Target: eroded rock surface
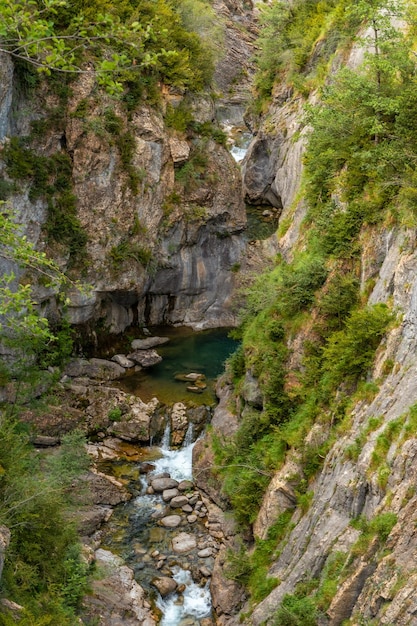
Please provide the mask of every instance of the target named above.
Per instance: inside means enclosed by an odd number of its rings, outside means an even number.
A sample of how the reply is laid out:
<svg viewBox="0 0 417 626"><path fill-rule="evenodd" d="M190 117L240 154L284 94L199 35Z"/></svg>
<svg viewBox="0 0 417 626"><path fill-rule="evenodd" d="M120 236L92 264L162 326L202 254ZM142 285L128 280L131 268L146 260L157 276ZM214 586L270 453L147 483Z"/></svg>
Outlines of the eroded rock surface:
<svg viewBox="0 0 417 626"><path fill-rule="evenodd" d="M133 570L126 566L121 558L106 550L100 549L95 552L95 561L101 577L91 582L92 591L91 595L85 597L83 605L83 613L91 620L99 620L100 626L156 626L157 622L152 613L149 602L145 598L145 593L142 587L135 581Z"/></svg>

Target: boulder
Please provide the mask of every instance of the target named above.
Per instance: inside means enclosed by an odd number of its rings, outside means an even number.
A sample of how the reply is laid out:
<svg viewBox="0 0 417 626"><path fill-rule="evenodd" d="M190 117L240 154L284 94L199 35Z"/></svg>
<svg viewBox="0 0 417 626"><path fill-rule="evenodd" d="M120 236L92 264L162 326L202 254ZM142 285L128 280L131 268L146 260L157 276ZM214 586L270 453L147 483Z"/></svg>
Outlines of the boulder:
<svg viewBox="0 0 417 626"><path fill-rule="evenodd" d="M60 441L61 440L57 437L48 436L44 435L37 435L33 440L33 445L36 447L44 448L45 447L53 447L59 445Z"/></svg>
<svg viewBox="0 0 417 626"><path fill-rule="evenodd" d="M179 482L174 479L167 477L162 478L156 478L151 481L151 486L155 492L162 492L168 489L177 488Z"/></svg>
<svg viewBox="0 0 417 626"><path fill-rule="evenodd" d="M102 575L99 580L92 580L91 585L91 593L83 599L83 615L89 623L98 623L102 626L115 626L119 624L126 626L156 626L156 622L149 607L143 588L134 580L134 572L124 564L122 559L106 550L98 549L95 554L96 563Z"/></svg>
<svg viewBox="0 0 417 626"><path fill-rule="evenodd" d="M93 469L85 475L83 479L89 488L90 494L89 498L93 504L97 504L113 506L130 500L132 496L127 490L122 482L115 479L114 477L106 475Z"/></svg>
<svg viewBox="0 0 417 626"><path fill-rule="evenodd" d="M262 409L263 407L263 398L258 381L251 373L247 371L244 380L242 388L241 394L247 404L255 408Z"/></svg>
<svg viewBox="0 0 417 626"><path fill-rule="evenodd" d="M181 522L181 516L177 515L170 515L164 517L160 520L160 524L166 528L175 528L179 526Z"/></svg>
<svg viewBox="0 0 417 626"><path fill-rule="evenodd" d="M170 502L170 506L173 508L179 508L183 506L188 504L188 499L187 497L183 495L178 495L180 496L173 497Z"/></svg>
<svg viewBox="0 0 417 626"><path fill-rule="evenodd" d="M162 597L164 597L174 592L177 588L177 584L174 579L170 577L165 576L163 577L153 579L151 584L156 587Z"/></svg>
<svg viewBox="0 0 417 626"><path fill-rule="evenodd" d="M109 360L93 358L89 360L78 358L72 360L67 366L64 373L68 376L72 378L86 377L88 378L106 380L113 380L121 377L126 372L125 368L114 362Z"/></svg>
<svg viewBox="0 0 417 626"><path fill-rule="evenodd" d="M120 354L116 354L110 359L124 368L128 369L134 367L135 363L133 360L129 359L124 355Z"/></svg>
<svg viewBox="0 0 417 626"><path fill-rule="evenodd" d="M179 446L183 443L188 426L188 421L187 417L186 406L182 402L178 402L173 405L171 412L171 445L175 447L175 446Z"/></svg>
<svg viewBox="0 0 417 626"><path fill-rule="evenodd" d="M163 491L162 496L164 502L168 502L174 498L179 495L179 490L176 488L170 488L172 489L167 489Z"/></svg>
<svg viewBox="0 0 417 626"><path fill-rule="evenodd" d="M154 350L137 350L127 356L127 358L133 361L138 364L142 367L147 368L145 367L150 367L157 364L162 361L162 357Z"/></svg>
<svg viewBox="0 0 417 626"><path fill-rule="evenodd" d="M184 480L180 482L178 486L179 491L187 491L191 489L193 489L194 485L192 481L190 480Z"/></svg>
<svg viewBox="0 0 417 626"><path fill-rule="evenodd" d="M112 514L113 510L110 506L104 506L95 505L90 507L79 509L76 514L77 522L77 530L80 536L90 536L100 528L102 524L108 521Z"/></svg>
<svg viewBox="0 0 417 626"><path fill-rule="evenodd" d="M182 140L177 137L171 137L169 140L169 144L172 160L176 163L181 163L185 161L189 158L190 150L190 145L184 140Z"/></svg>
<svg viewBox="0 0 417 626"><path fill-rule="evenodd" d="M140 350L147 350L151 348L155 347L159 345L163 345L171 340L167 337L163 337L154 336L148 337L144 339L136 339L131 342L131 347L133 351Z"/></svg>
<svg viewBox="0 0 417 626"><path fill-rule="evenodd" d="M184 532L183 532L178 535L172 539L172 548L175 553L180 554L185 554L190 552L197 547L197 541L195 536Z"/></svg>

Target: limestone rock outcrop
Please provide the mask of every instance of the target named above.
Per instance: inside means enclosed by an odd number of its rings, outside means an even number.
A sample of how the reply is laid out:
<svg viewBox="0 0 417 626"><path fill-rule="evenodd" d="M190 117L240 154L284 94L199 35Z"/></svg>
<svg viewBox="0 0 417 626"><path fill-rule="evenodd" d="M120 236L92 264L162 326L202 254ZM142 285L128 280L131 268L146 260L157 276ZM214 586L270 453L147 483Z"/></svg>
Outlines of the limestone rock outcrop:
<svg viewBox="0 0 417 626"><path fill-rule="evenodd" d="M115 626L115 624L123 624L127 626L156 626L157 621L152 613L150 605L145 596L145 591L134 579L134 572L130 568L123 564L123 560L107 550L100 549L95 552L95 561L102 574L101 579L92 581L90 595L85 597L82 609L82 614L92 621L98 620L102 626Z"/></svg>

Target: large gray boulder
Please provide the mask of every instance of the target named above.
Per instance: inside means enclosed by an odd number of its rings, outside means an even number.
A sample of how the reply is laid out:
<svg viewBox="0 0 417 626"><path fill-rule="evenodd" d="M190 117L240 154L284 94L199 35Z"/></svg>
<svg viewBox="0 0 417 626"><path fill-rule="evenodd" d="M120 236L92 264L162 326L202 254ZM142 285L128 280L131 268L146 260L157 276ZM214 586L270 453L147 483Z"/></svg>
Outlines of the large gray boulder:
<svg viewBox="0 0 417 626"><path fill-rule="evenodd" d="M147 350L166 343L170 340L168 337L151 336L144 339L136 339L131 342L131 347L133 351L140 350Z"/></svg>
<svg viewBox="0 0 417 626"><path fill-rule="evenodd" d="M141 586L134 580L134 572L126 566L121 558L106 550L100 549L95 552L95 560L98 568L102 575L99 580L92 580L91 585L91 593L83 599L83 616L87 617L90 623L98 623L102 626L117 626L123 624L123 626L156 626L156 621L151 611L150 605L146 599L145 592Z"/></svg>
<svg viewBox="0 0 417 626"><path fill-rule="evenodd" d="M128 359L133 361L142 367L150 367L162 361L162 357L154 350L151 349L147 350L137 350L127 355Z"/></svg>

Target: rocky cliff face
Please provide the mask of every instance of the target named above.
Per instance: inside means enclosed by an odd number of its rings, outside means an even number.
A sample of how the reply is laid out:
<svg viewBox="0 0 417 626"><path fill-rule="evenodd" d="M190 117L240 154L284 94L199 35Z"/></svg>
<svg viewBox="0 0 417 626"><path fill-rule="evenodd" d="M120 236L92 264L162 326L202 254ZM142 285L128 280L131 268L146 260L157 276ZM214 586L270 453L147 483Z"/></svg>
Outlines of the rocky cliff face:
<svg viewBox="0 0 417 626"><path fill-rule="evenodd" d="M100 320L109 331L118 333L131 324L185 324L200 328L234 324L230 303L237 268L244 259L246 214L241 192L240 170L225 147L209 137L177 131L165 124L165 112L183 106L192 110L196 123L216 124L216 119L242 120L250 82L252 43L254 36L250 9L218 2L216 8L225 24L227 58L221 57L216 75L218 87L222 92L216 106L211 96L186 97L163 88L158 106L140 105L129 115L121 104L102 95L97 97L94 76L85 74L71 84L71 96L64 105L54 90L46 89L27 95L14 76L13 64L7 56L3 57L0 102L0 139L6 144L12 136L29 136L34 120L40 129L30 147L40 156L66 155L71 161L72 191L76 198L76 216L87 241L83 255L71 258L67 247L46 235L45 224L48 219L47 201L41 197L34 201L30 193L31 181L19 180L17 190L10 199L19 220L24 224L29 238L58 261L62 269L72 266L71 274L93 287L86 293L69 293L68 315L70 323L93 326ZM46 313L55 314L54 294L39 285L36 295ZM1 168L6 180L12 182L3 162ZM245 37L236 35L247 30Z"/></svg>
<svg viewBox="0 0 417 626"><path fill-rule="evenodd" d="M417 547L414 530L415 491L414 486L414 461L416 442L412 421L413 409L417 399L415 349L416 299L414 236L410 233L396 233L381 231L373 234L373 249L367 251L366 266L373 260L376 283L370 298L371 303L393 298L395 304L404 314L402 324L391 332L385 345L381 347L373 375L374 380L381 380L383 364L389 358L395 364L392 371L384 379L375 398L359 402L352 412L352 424L348 430L334 445L326 457L322 471L309 487L313 496L309 510L303 516L298 510L293 517L295 525L281 554L271 569L270 574L282 581L267 598L255 608L250 623L261 624L273 614L286 593L294 593L297 584L311 577L320 578L326 563L339 551L354 560L353 572L349 574L330 605L324 623L336 626L353 616L352 624L364 619L380 624L413 624L415 619L415 604L413 599L415 590L414 554ZM354 548L361 533L351 526L351 521L361 515L369 520L386 513L396 514L397 520L385 543L372 542L359 556ZM276 497L280 485L290 489L284 468L271 482L260 513L265 525L266 510L275 509L272 519L284 509ZM377 445L384 433L388 437L387 450L376 468ZM353 460L349 452L360 437L363 446ZM379 418L375 430L369 428L371 418Z"/></svg>
<svg viewBox="0 0 417 626"><path fill-rule="evenodd" d="M338 559L342 563L336 592L315 622L296 621L287 623L317 623L322 625L361 624L409 625L417 623L415 554L417 549L415 526L415 457L417 442L415 431L415 407L417 399L416 339L417 273L416 239L414 231L380 226L364 228L361 237L361 289L372 284L368 304L391 303L400 314L400 321L379 348L375 365L368 378L378 386L371 396L356 402L350 412L350 422L337 435L323 461L323 467L307 486L311 501L306 511L297 507L292 481L300 470L298 453L289 449L285 464L272 478L253 529L255 536L265 540L269 529L283 511L293 511L291 530L278 548L278 554L269 572L278 583L271 593L256 606L248 604L240 617L224 616L221 623L257 625L278 623L275 616L286 594L295 594L302 584L315 579L318 585L325 583L332 565ZM293 140L294 132L300 129L301 102L280 88L248 151L243 170L244 189L248 200L256 204L269 204L281 210L278 249L286 259L291 259L292 250L299 237L299 226L305 213L303 204L297 201L302 165L303 137ZM236 429L236 416L225 417L220 407L213 423L216 431L228 437L230 424ZM328 425L317 423L306 438L304 443L320 445L328 436ZM355 48L347 63L353 67L359 51ZM358 518L366 521L366 527L354 524ZM202 453L198 448L196 462Z"/></svg>

